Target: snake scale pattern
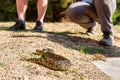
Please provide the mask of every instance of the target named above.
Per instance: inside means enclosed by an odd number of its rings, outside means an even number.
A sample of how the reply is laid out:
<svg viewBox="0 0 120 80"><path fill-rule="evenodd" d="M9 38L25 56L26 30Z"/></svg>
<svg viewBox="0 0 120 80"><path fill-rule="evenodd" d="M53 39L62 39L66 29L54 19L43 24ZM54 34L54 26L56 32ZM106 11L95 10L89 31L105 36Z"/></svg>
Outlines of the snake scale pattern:
<svg viewBox="0 0 120 80"><path fill-rule="evenodd" d="M46 48L41 50L37 49L36 48L36 52L34 54L41 56L40 58L34 58L26 59L27 61L39 64L40 65L42 65L50 69L55 70L64 71L68 70L71 66L71 64L70 60L69 60L66 58L60 55L55 54L54 50L52 49Z"/></svg>

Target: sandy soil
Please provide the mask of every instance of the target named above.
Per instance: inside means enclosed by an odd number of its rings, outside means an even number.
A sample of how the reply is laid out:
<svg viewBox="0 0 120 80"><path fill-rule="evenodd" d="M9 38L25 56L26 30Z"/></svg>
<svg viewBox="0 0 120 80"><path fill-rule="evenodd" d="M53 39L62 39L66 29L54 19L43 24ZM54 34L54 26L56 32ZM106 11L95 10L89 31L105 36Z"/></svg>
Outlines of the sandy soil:
<svg viewBox="0 0 120 80"><path fill-rule="evenodd" d="M34 25L34 23L26 23L27 29L26 31L18 31L20 32L10 31L9 32L8 27L14 24L13 22L7 22L5 23L1 22L0 25L0 80L108 80L111 78L105 74L92 64L92 62L94 59L93 55L87 54L82 54L78 51L74 49L74 47L79 46L89 45L94 46L100 46L96 43L100 40L101 36L99 37L97 37L98 35L94 37L89 37L84 34L81 34L85 32L85 30L78 25L71 23L45 23L44 26L44 32L40 33L41 32L36 32L32 30ZM51 70L41 65L24 61L21 59L36 57L36 56L32 54L33 51L34 53L36 49L41 49L45 48L47 47L51 48L55 50L56 54L58 54L65 57L71 61L72 65L70 70L66 71L57 71ZM112 49L118 52L120 51L120 42L118 37L117 36L116 41L114 46L109 48L110 49ZM102 34L100 33L98 34L100 35Z"/></svg>

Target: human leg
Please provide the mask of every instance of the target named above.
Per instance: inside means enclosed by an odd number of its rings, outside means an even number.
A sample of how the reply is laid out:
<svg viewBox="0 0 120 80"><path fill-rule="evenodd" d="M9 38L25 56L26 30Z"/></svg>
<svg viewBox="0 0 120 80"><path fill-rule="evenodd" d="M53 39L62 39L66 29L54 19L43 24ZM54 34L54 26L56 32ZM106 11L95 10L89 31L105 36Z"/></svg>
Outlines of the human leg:
<svg viewBox="0 0 120 80"><path fill-rule="evenodd" d="M25 18L25 14L27 9L28 1L29 0L16 0L17 12L18 16L18 20L24 20Z"/></svg>
<svg viewBox="0 0 120 80"><path fill-rule="evenodd" d="M27 7L28 1L26 0L16 0L16 4L17 10L18 20L15 25L11 26L10 29L13 30L24 30L25 28L25 15Z"/></svg>
<svg viewBox="0 0 120 80"><path fill-rule="evenodd" d="M89 33L94 32L92 31L96 29L94 28L98 27L96 26L97 24L95 20L98 18L97 15L96 11L95 10L92 5L84 2L77 2L72 4L67 8L66 12L65 10L66 18L70 21L74 22L82 26L83 28L88 29L90 29L86 31L89 32L91 32ZM92 29L93 27L94 29Z"/></svg>
<svg viewBox="0 0 120 80"><path fill-rule="evenodd" d="M38 0L37 5L37 10L38 16L34 30L42 31L43 27L42 26L43 22L46 12L47 8L48 0Z"/></svg>
<svg viewBox="0 0 120 80"><path fill-rule="evenodd" d="M103 39L101 39L99 43L102 45L108 46L112 46L114 42L114 33L112 20L112 16L115 11L116 7L116 4L115 0L95 0L94 2L95 6L98 16L99 19L101 23L101 29L103 33Z"/></svg>
<svg viewBox="0 0 120 80"><path fill-rule="evenodd" d="M38 0L37 5L37 10L38 16L37 20L43 23L44 17L46 13L47 8L48 0Z"/></svg>

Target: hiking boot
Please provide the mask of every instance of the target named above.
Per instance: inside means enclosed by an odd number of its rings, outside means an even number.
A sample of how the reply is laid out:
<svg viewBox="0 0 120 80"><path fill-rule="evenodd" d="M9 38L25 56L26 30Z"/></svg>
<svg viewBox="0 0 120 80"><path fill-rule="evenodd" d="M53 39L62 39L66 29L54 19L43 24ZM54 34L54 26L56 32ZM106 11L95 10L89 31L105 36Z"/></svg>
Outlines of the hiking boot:
<svg viewBox="0 0 120 80"><path fill-rule="evenodd" d="M100 45L107 46L112 46L114 43L114 36L112 35L105 35L104 34L103 39L102 38L99 42Z"/></svg>
<svg viewBox="0 0 120 80"><path fill-rule="evenodd" d="M93 36L94 35L96 30L97 30L98 24L96 21L96 25L92 27L87 29L86 34L89 36Z"/></svg>
<svg viewBox="0 0 120 80"><path fill-rule="evenodd" d="M36 21L36 26L35 24L34 30L42 32L40 31L43 31L42 23L40 21Z"/></svg>
<svg viewBox="0 0 120 80"><path fill-rule="evenodd" d="M14 25L9 28L11 30L15 30L13 31L18 30L25 30L25 22L21 20L18 20Z"/></svg>

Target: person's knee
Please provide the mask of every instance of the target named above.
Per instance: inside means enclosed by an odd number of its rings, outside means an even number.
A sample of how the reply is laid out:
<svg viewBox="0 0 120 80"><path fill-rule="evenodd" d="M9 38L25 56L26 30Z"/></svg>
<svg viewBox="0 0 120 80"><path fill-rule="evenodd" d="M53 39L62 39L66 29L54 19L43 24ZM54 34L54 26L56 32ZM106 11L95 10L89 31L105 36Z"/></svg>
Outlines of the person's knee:
<svg viewBox="0 0 120 80"><path fill-rule="evenodd" d="M65 17L70 21L72 21L72 19L75 14L75 13L71 8L67 8L67 10L65 12Z"/></svg>
<svg viewBox="0 0 120 80"><path fill-rule="evenodd" d="M77 2L72 4L66 9L65 14L67 19L73 22L78 23L81 21L84 21L84 18L86 18L86 15L84 15L85 13L84 12L86 11L84 11L86 8L86 6L90 6L86 3L84 2Z"/></svg>

